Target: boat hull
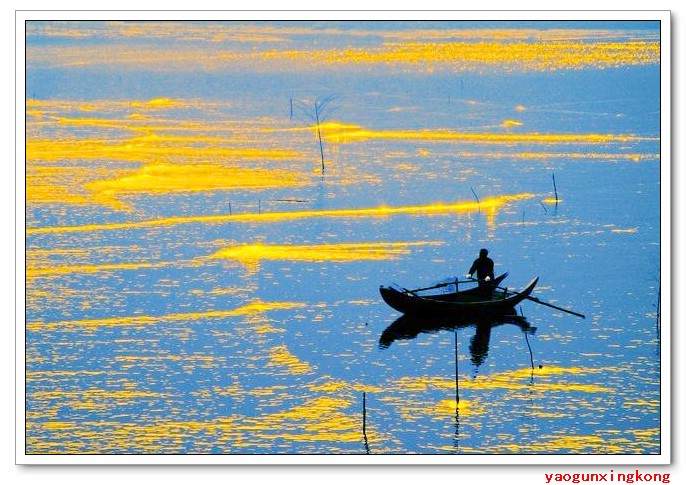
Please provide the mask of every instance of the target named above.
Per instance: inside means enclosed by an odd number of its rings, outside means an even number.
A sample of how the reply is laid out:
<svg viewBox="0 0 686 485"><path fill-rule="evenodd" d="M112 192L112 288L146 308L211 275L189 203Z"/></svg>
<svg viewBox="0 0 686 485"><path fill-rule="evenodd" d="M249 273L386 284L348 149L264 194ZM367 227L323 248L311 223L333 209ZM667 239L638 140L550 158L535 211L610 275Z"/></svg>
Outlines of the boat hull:
<svg viewBox="0 0 686 485"><path fill-rule="evenodd" d="M524 289L518 292L508 292L496 289L491 295L486 295L478 288L461 292L442 295L424 296L419 296L406 290L402 291L394 288L382 286L379 290L383 300L394 309L406 315L441 316L501 315L511 313L516 305L528 298L539 280L535 277Z"/></svg>

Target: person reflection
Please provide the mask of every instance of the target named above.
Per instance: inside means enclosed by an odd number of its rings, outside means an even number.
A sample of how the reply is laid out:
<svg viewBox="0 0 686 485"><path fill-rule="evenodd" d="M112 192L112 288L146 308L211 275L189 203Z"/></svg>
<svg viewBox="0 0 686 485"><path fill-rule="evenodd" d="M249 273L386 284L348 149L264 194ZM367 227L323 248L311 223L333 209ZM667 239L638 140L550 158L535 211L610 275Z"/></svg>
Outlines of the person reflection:
<svg viewBox="0 0 686 485"><path fill-rule="evenodd" d="M476 330L475 335L471 337L469 349L471 357L471 362L478 368L486 359L488 355L491 335L492 323L478 322L476 326Z"/></svg>

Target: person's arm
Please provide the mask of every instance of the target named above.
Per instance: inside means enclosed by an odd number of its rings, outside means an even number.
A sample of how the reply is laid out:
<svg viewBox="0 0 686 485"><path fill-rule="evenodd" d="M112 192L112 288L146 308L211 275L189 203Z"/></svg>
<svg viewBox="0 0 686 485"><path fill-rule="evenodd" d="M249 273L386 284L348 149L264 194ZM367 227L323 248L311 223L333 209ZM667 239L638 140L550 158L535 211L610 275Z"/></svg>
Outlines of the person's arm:
<svg viewBox="0 0 686 485"><path fill-rule="evenodd" d="M475 260L471 266L469 272L468 270L468 275L470 278L473 277L474 272L476 271L477 261Z"/></svg>

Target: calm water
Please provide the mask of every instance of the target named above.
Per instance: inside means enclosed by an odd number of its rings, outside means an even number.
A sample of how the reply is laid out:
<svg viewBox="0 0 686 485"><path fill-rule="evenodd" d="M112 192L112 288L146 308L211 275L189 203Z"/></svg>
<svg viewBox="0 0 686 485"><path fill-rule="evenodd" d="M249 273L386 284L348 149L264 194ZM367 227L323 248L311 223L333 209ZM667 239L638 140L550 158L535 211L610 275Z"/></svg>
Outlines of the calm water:
<svg viewBox="0 0 686 485"><path fill-rule="evenodd" d="M657 25L633 24L543 31L535 24L177 24L29 23L27 27L26 450L28 454L610 454L660 454L660 333L656 318L660 267L660 88ZM535 331L506 322L475 338L476 326L465 325L380 343L383 332L401 316L380 300L379 285L424 286L465 273L481 247L486 247L513 290L540 275L535 297L587 314L585 320L526 301L519 310ZM314 99L328 96L322 131L326 171L322 174L319 146L310 118ZM456 410L456 349L460 401Z"/></svg>

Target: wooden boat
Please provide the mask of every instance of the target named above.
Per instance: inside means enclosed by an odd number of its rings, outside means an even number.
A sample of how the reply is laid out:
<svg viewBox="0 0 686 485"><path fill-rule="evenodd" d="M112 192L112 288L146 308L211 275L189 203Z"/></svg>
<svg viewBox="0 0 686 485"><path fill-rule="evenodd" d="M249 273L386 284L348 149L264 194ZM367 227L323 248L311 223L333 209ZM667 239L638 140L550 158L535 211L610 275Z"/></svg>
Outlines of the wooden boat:
<svg viewBox="0 0 686 485"><path fill-rule="evenodd" d="M538 277L534 278L522 291L512 292L497 287L507 274L500 276L493 281L494 290L491 295L484 294L483 290L478 287L451 293L422 296L417 295L418 289L413 291L384 286L380 286L380 292L383 299L389 306L404 314L411 315L434 316L456 316L485 314L490 315L499 315L511 313L516 305L528 298L538 281Z"/></svg>

